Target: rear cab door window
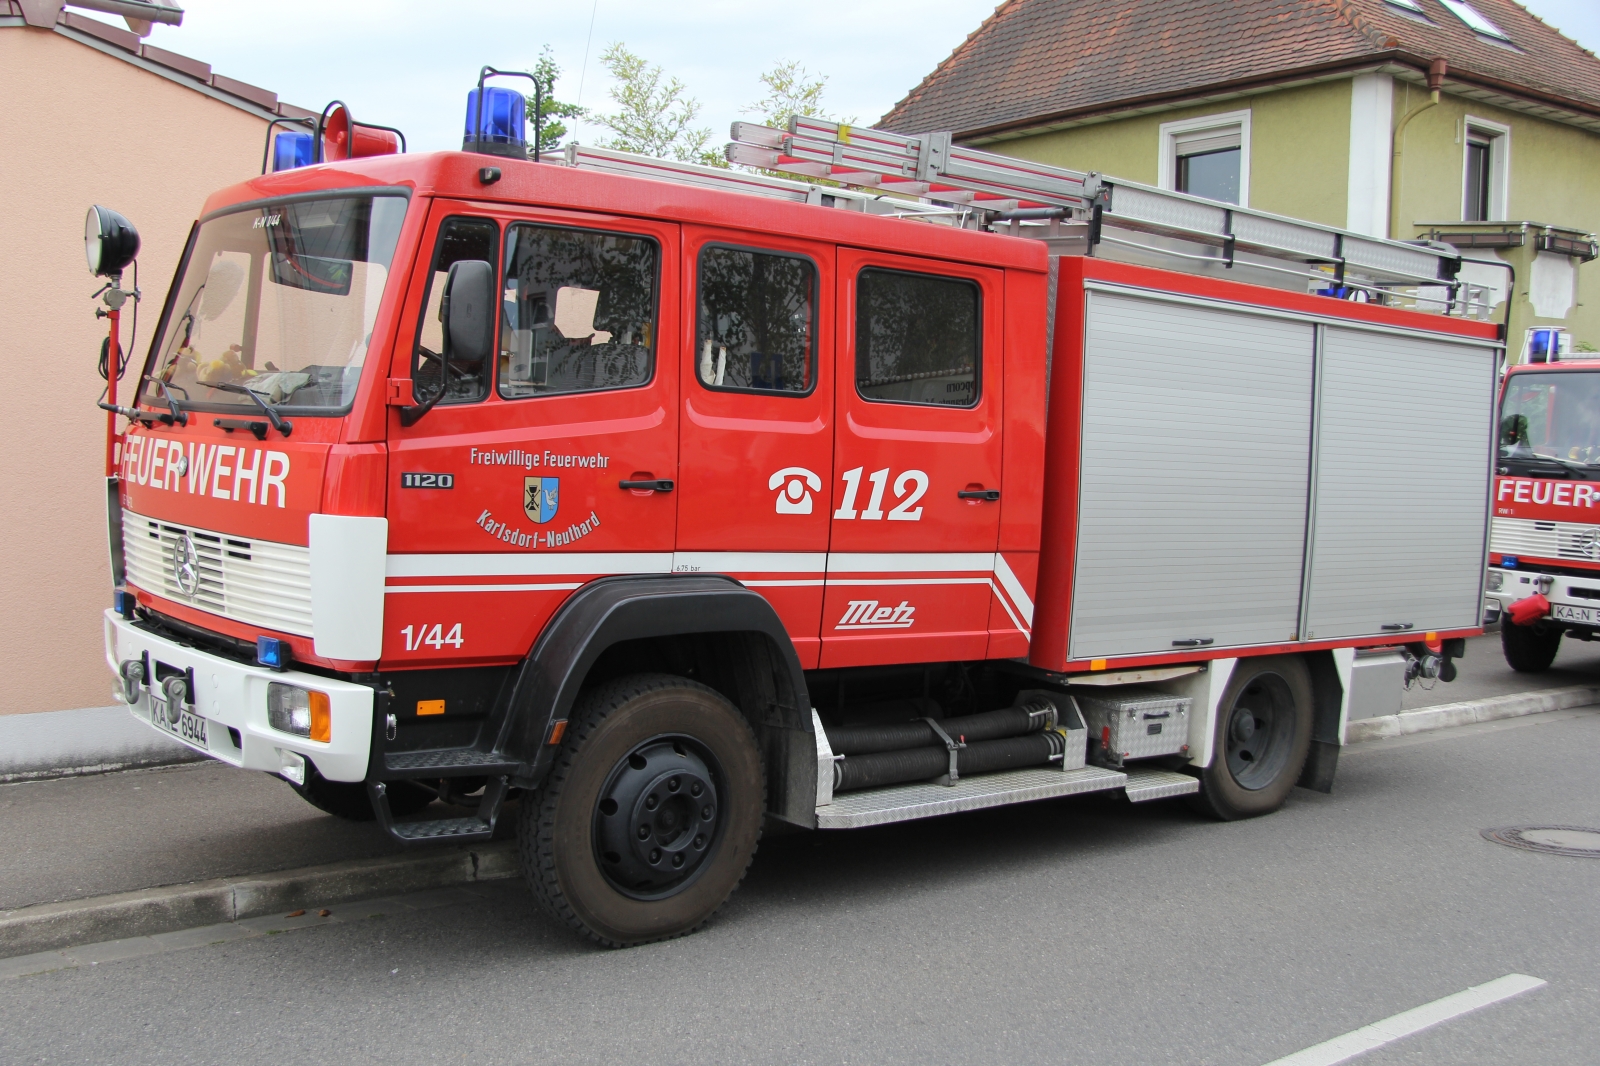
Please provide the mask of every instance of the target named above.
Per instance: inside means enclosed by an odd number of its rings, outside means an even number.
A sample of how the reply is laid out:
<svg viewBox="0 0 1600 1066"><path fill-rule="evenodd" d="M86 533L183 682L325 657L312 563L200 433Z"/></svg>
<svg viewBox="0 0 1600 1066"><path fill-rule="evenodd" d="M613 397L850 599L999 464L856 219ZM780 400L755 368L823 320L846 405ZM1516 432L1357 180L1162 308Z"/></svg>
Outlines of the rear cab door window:
<svg viewBox="0 0 1600 1066"><path fill-rule="evenodd" d="M683 259L685 275L694 279L683 300L684 321L692 339L681 355L680 493L675 571L727 573L759 591L774 605L806 669L817 666L824 570L829 532L829 492L833 442L833 245L775 236L686 226Z"/></svg>
<svg viewBox="0 0 1600 1066"><path fill-rule="evenodd" d="M822 667L983 658L987 653L1000 508L1003 347L999 311L1003 304L1003 273L995 269L840 248L838 262L839 349L828 571L822 622Z"/></svg>

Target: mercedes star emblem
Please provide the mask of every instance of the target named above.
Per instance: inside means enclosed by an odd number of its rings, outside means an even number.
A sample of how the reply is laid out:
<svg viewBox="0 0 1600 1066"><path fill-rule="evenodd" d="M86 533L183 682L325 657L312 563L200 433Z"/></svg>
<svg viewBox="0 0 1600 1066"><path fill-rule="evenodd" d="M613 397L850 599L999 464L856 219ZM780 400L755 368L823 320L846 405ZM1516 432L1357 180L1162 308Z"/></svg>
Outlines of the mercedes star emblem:
<svg viewBox="0 0 1600 1066"><path fill-rule="evenodd" d="M185 533L173 542L172 559L173 576L178 587L186 596L193 597L197 591L200 578L200 569L198 556L192 539L189 534Z"/></svg>

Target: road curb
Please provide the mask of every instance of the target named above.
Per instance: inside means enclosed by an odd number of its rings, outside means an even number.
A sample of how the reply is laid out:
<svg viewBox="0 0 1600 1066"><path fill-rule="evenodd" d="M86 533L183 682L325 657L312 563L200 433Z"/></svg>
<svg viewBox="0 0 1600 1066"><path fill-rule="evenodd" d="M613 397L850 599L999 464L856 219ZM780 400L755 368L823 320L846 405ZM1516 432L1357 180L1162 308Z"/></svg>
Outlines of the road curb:
<svg viewBox="0 0 1600 1066"><path fill-rule="evenodd" d="M0 959L89 943L122 939L252 918L301 908L324 907L365 898L509 878L518 874L514 841L497 841L478 847L431 850L375 859L349 861L266 874L218 879L0 911Z"/></svg>
<svg viewBox="0 0 1600 1066"><path fill-rule="evenodd" d="M1452 727L1591 705L1600 704L1600 686L1585 685L1488 698L1442 705L1346 723L1346 744L1408 735Z"/></svg>

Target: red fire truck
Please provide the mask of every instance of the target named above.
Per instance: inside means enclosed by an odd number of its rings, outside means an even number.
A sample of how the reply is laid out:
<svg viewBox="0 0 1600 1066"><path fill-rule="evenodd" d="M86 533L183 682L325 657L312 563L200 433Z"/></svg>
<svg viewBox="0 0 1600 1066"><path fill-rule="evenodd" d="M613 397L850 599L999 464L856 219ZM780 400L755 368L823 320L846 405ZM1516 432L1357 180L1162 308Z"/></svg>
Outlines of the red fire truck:
<svg viewBox="0 0 1600 1066"><path fill-rule="evenodd" d="M1564 634L1586 642L1600 634L1600 523L1590 516L1600 497L1600 408L1600 360L1564 357L1559 361L1523 364L1509 368L1502 391L1489 565L1486 584L1486 620L1500 619L1503 652L1509 665L1521 672L1542 672L1551 666Z"/></svg>
<svg viewBox="0 0 1600 1066"><path fill-rule="evenodd" d="M464 151L410 156L335 110L346 151L323 151L332 120L273 153L285 168L214 194L195 224L128 403L111 396L110 535L117 594L104 620L107 656L133 715L223 763L281 775L310 803L412 842L487 838L511 796L528 879L542 907L600 942L622 946L695 930L743 878L766 819L810 829L849 828L1106 789L1139 801L1184 795L1220 819L1274 811L1295 785L1330 789L1364 647L1401 647L1423 673L1443 677L1481 622L1498 334L1446 248L1387 242L1188 196L959 148L944 134L913 138L796 118L787 130L736 125L728 171L575 147L557 159L529 160L521 135L522 103L484 93L488 113ZM99 208L90 214L90 264L113 284L136 242L124 220Z"/></svg>

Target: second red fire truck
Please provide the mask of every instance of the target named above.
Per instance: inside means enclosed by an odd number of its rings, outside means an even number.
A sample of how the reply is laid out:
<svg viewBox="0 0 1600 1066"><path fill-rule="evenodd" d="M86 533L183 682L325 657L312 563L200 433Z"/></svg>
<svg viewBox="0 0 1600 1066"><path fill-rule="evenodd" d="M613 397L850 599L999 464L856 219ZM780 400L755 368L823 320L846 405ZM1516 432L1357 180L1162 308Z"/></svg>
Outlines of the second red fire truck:
<svg viewBox="0 0 1600 1066"><path fill-rule="evenodd" d="M603 943L625 945L683 933L702 925L741 880L768 818L815 830L856 827L1103 789L1139 801L1184 795L1221 819L1276 810L1295 785L1330 789L1363 647L1398 646L1437 676L1480 624L1498 339L1444 248L1400 244L913 137L796 119L787 130L737 126L729 157L797 180L572 148L560 160L529 161L521 139L521 102L484 93L486 118L464 153L370 155L285 169L214 194L194 227L132 392L114 416L109 484L117 604L105 616L106 653L132 714L217 760L282 776L312 804L345 818L373 818L403 842L486 838L512 796L527 877L546 910ZM115 280L130 242L113 212L90 218L90 263Z"/></svg>

